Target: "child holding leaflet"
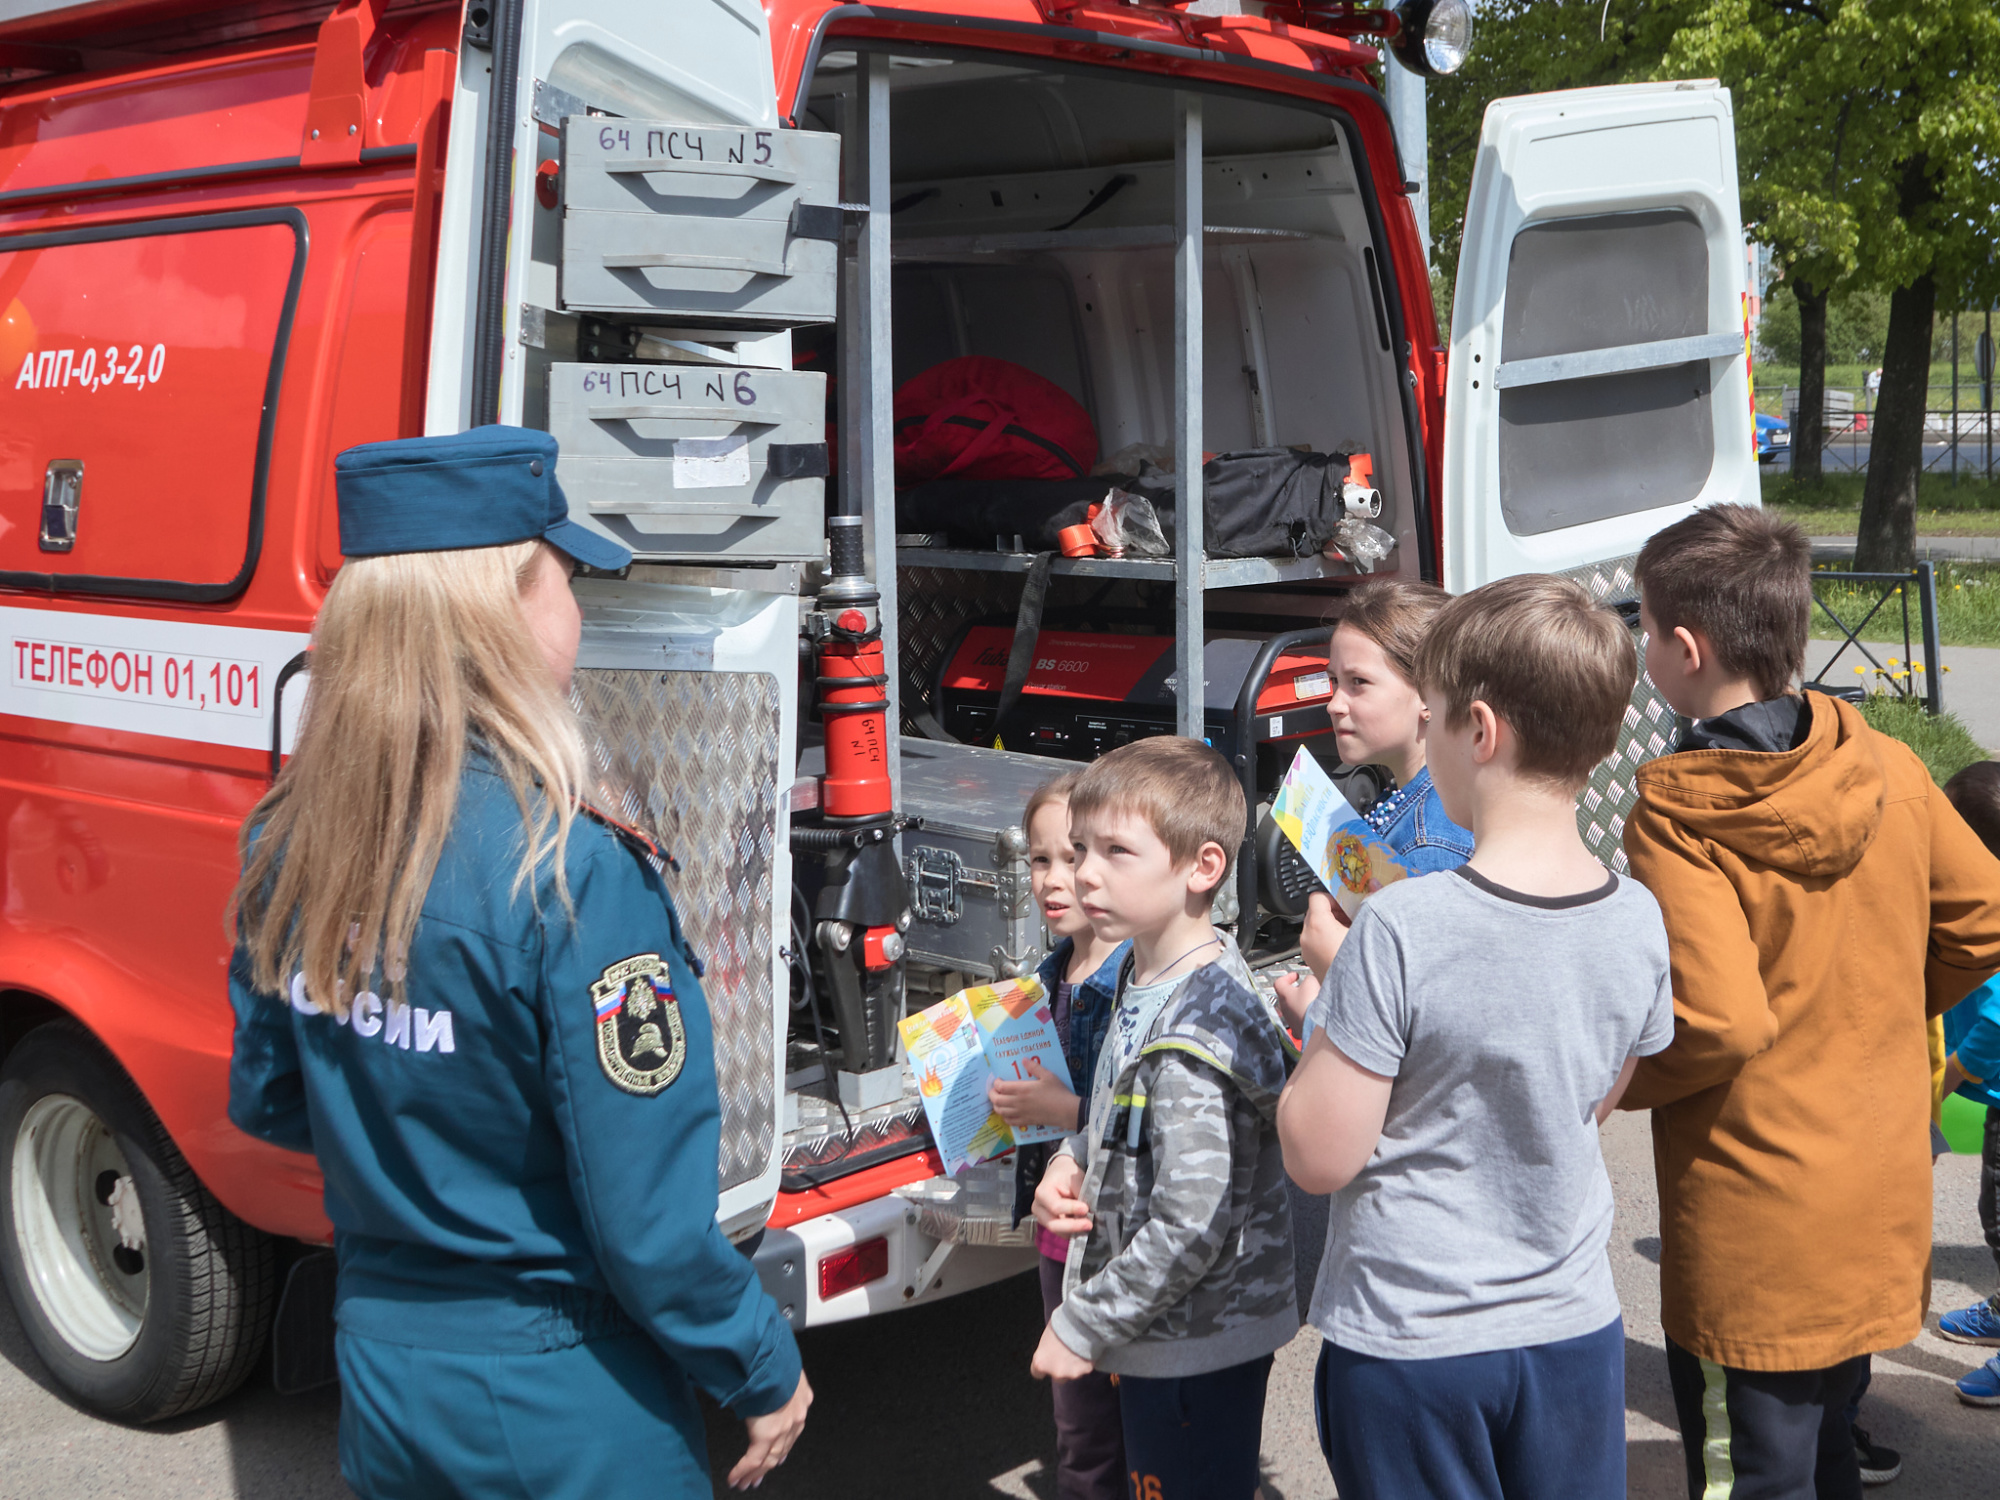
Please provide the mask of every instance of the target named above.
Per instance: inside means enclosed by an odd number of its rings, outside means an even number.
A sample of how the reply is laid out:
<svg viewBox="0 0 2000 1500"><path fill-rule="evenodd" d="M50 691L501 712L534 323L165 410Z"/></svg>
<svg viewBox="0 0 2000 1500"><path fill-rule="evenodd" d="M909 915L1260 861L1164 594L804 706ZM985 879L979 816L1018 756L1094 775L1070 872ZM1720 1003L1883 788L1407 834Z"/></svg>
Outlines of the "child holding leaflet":
<svg viewBox="0 0 2000 1500"><path fill-rule="evenodd" d="M1424 758L1429 716L1415 682L1415 657L1432 620L1451 597L1436 586L1402 579L1378 579L1362 583L1350 593L1329 641L1328 673L1333 687L1327 707L1342 764L1382 766L1395 780L1395 789L1361 815L1413 877L1462 866L1473 851L1472 836L1446 815ZM1305 1014L1346 934L1346 922L1327 895L1312 894L1299 946L1311 975L1280 975L1274 986L1279 1010L1295 1033L1303 1036ZM1305 1192L1289 1181L1300 1316L1305 1318L1324 1249L1328 1208L1326 1198Z"/></svg>
<svg viewBox="0 0 2000 1500"><path fill-rule="evenodd" d="M1446 814L1425 760L1429 715L1414 679L1416 654L1432 619L1451 597L1433 585L1395 579L1366 581L1351 592L1330 637L1328 671L1333 690L1326 706L1342 764L1381 766L1395 779L1395 789L1361 815L1413 876L1457 868L1472 854L1472 838ZM1312 894L1300 950L1314 978L1283 975L1274 984L1280 1010L1295 1032L1300 1029L1308 1007L1346 933L1345 920L1325 895Z"/></svg>
<svg viewBox="0 0 2000 1500"><path fill-rule="evenodd" d="M1304 1190L1333 1193L1329 1240L1310 1319L1325 1337L1316 1381L1321 1443L1341 1495L1609 1500L1625 1495L1624 1337L1606 1251L1614 1207L1596 1132L1642 1055L1667 1046L1673 1029L1666 936L1653 898L1638 884L1606 873L1578 836L1574 797L1596 764L1614 748L1637 671L1628 629L1573 582L1526 575L1499 581L1445 604L1428 630L1415 664L1430 716L1427 759L1446 813L1475 836L1471 862L1446 875L1394 883L1367 900L1310 1010L1314 1031L1278 1110L1287 1170Z"/></svg>
<svg viewBox="0 0 2000 1500"><path fill-rule="evenodd" d="M1054 945L1038 970L1070 1074L1062 1080L1030 1061L1034 1080L997 1080L988 1088L992 1106L1010 1126L1057 1126L1073 1133L1083 1128L1090 1085L1113 1010L1119 970L1130 945L1096 937L1075 895L1075 852L1070 835L1069 792L1080 773L1072 772L1044 784L1031 795L1021 820L1028 839L1031 891ZM1057 1448L1056 1493L1059 1500L1124 1500L1127 1492L1118 1391L1109 1374L1095 1373L1053 1384ZM1035 1232L1045 1322L1060 1303L1069 1241L1037 1225ZM1015 1221L1031 1212L1033 1195L1054 1148L1040 1143L1017 1149Z"/></svg>
<svg viewBox="0 0 2000 1500"><path fill-rule="evenodd" d="M1263 1010L1235 944L1210 924L1210 904L1245 827L1245 805L1236 777L1220 755L1196 740L1158 736L1117 748L1081 773L1070 795L1076 892L1098 939L1132 943L1120 974L1117 1010L1092 1089L1087 1130L1060 1147L1035 1196L1036 1220L1057 1235L1085 1238L1069 1257L1063 1295L1031 1364L1033 1374L1067 1381L1100 1369L1117 1373L1130 1492L1150 1500L1248 1500L1256 1489L1265 1390L1274 1352L1297 1331L1288 1208L1273 1114L1286 1071L1282 1034Z"/></svg>

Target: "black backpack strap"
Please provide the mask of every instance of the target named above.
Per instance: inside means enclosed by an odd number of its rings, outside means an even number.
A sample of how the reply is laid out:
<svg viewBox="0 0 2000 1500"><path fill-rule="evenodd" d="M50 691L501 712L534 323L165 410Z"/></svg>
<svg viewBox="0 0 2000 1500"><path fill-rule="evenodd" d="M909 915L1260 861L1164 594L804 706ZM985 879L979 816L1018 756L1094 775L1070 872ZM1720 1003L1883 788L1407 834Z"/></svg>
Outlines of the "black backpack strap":
<svg viewBox="0 0 2000 1500"><path fill-rule="evenodd" d="M1051 578L1055 552L1041 552L1034 555L1025 575L1008 662L994 721L994 736L999 739L1003 723L1020 701L1036 657L1039 634Z"/></svg>

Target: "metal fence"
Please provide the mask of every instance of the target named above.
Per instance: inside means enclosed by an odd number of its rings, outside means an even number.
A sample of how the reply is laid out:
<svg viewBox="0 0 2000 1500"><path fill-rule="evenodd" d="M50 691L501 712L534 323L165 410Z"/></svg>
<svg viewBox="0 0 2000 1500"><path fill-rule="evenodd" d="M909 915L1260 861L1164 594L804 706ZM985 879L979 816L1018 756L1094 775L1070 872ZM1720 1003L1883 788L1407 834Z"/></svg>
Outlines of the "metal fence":
<svg viewBox="0 0 2000 1500"><path fill-rule="evenodd" d="M1812 582L1815 610L1842 632L1843 642L1806 686L1849 696L1879 690L1921 704L1933 715L1942 714L1942 664L1939 657L1937 585L1935 566L1926 560L1910 572L1815 571ZM1893 597L1899 601L1903 656L1884 662L1859 637L1875 621ZM1873 667L1874 682L1856 690L1828 677L1846 656L1851 647ZM1850 622L1835 605L1850 611L1865 603L1865 611ZM1917 633L1913 638L1911 614L1912 592L1917 606ZM1911 652L1920 643L1924 663L1919 669ZM1849 599L1854 594L1872 595L1872 601ZM1870 671L1864 666L1858 668L1865 681Z"/></svg>
<svg viewBox="0 0 2000 1500"><path fill-rule="evenodd" d="M1931 385L1925 414L1924 467L1927 472L1958 474L1991 480L1995 472L1996 448L2000 448L2000 413L1981 407L1987 393L1976 384L1962 382L1957 386ZM1823 450L1836 468L1859 468L1865 466L1875 419L1873 392L1833 387L1826 392ZM1788 386L1781 389L1780 408L1790 426L1796 454L1798 389Z"/></svg>

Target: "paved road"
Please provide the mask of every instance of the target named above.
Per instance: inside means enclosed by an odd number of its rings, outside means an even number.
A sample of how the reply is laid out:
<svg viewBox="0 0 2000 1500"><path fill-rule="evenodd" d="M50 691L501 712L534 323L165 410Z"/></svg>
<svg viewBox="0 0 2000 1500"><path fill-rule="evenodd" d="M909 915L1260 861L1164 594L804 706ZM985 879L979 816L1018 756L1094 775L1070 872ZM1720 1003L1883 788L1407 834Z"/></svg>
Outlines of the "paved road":
<svg viewBox="0 0 2000 1500"><path fill-rule="evenodd" d="M1025 1277L932 1307L807 1335L804 1354L819 1394L809 1429L790 1462L758 1492L771 1500L855 1500L1008 1496L1052 1500L1052 1443L1046 1391L1024 1373L1040 1323L1035 1287ZM197 1500L332 1500L349 1495L334 1470L335 1394L280 1399L261 1380L215 1408L160 1428L133 1431L80 1414L55 1395L0 1297L0 1493L8 1500ZM1657 1315L1657 1216L1646 1122L1619 1115L1604 1132L1618 1211L1610 1254L1627 1321L1630 1491L1635 1500L1675 1500L1684 1493ZM1970 1352L1927 1333L1910 1346L1877 1358L1875 1387L1863 1416L1878 1440L1906 1452L1906 1475L1889 1494L1925 1500L1985 1500L1993 1494L1991 1464L2000 1447L2000 1411L1964 1408L1948 1384L1973 1363ZM1281 1354L1271 1390L1265 1433L1266 1500L1328 1500L1333 1494L1310 1427L1310 1380L1316 1342L1304 1333ZM1976 1223L1977 1161L1959 1156L1941 1162L1936 1178L1935 1310L1960 1306L1991 1289L1995 1272ZM740 1452L740 1428L713 1413L709 1438L720 1474Z"/></svg>
<svg viewBox="0 0 2000 1500"><path fill-rule="evenodd" d="M1861 471L1867 469L1872 449L1866 440L1851 444L1844 440L1838 440L1823 449L1823 469L1828 472L1846 472ZM1959 443L1957 472L1962 476L1978 476L1984 469L1986 461L1983 437L1976 437L1968 433ZM1951 473L1950 447L1946 443L1931 442L1924 445L1924 468L1934 475ZM1995 472L2000 472L2000 416L1995 416L1994 463ZM1765 466L1768 472L1787 472L1789 465L1788 458L1781 456Z"/></svg>

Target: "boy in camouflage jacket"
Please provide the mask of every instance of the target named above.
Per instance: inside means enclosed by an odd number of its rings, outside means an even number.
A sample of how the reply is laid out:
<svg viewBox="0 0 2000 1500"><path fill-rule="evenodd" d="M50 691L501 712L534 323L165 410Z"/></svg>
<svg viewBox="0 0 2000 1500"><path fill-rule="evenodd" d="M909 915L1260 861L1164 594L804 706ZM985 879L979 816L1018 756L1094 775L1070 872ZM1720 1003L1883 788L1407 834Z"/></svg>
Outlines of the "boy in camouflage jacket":
<svg viewBox="0 0 2000 1500"><path fill-rule="evenodd" d="M1160 737L1115 750L1084 772L1070 795L1078 896L1099 936L1133 943L1093 1086L1087 1129L1060 1148L1036 1196L1036 1218L1051 1232L1071 1237L1063 1296L1035 1356L1034 1373L1069 1379L1096 1367L1119 1375L1127 1463L1138 1495L1247 1498L1255 1491L1264 1394L1273 1355L1299 1329L1283 1161L1274 1119L1286 1072L1282 1034L1255 994L1247 968L1232 941L1209 926L1208 907L1245 822L1240 788L1223 759L1197 741Z"/></svg>

